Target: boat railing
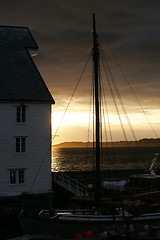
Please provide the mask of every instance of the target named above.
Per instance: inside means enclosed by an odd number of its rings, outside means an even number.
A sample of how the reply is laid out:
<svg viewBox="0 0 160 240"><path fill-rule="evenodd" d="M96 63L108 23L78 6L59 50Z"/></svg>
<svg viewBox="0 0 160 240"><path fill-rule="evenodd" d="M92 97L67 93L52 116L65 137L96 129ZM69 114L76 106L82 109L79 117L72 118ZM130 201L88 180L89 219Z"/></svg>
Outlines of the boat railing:
<svg viewBox="0 0 160 240"><path fill-rule="evenodd" d="M55 210L54 211L55 215L61 215L65 214L64 215L68 214L77 215L89 215L91 214L96 215L95 211L93 208L91 212L91 209L57 209ZM42 209L38 214L39 216L44 215L49 216L50 214L50 210L46 209Z"/></svg>
<svg viewBox="0 0 160 240"><path fill-rule="evenodd" d="M68 210L64 209L63 210L61 209L62 210L57 209L56 211L55 209L55 213L60 214L65 213L63 214L68 213L77 215L78 214L82 214L86 215L90 214L91 210L89 209L66 209Z"/></svg>
<svg viewBox="0 0 160 240"><path fill-rule="evenodd" d="M61 173L62 174L55 173L53 174L55 183L59 184L62 187L75 194L75 196L81 197L84 196L88 196L88 194L87 187L83 184L72 178L65 174Z"/></svg>

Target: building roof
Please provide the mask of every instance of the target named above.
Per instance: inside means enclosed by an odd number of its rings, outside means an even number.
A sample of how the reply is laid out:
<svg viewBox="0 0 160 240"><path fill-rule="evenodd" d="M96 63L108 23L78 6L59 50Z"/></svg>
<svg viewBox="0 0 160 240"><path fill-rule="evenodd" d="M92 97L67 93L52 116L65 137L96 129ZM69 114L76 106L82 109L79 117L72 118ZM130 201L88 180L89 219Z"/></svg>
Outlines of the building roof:
<svg viewBox="0 0 160 240"><path fill-rule="evenodd" d="M16 27L0 26L0 101L31 101L42 102L55 103L46 85L41 76L30 55L29 50L38 50L38 47L31 34L27 27Z"/></svg>

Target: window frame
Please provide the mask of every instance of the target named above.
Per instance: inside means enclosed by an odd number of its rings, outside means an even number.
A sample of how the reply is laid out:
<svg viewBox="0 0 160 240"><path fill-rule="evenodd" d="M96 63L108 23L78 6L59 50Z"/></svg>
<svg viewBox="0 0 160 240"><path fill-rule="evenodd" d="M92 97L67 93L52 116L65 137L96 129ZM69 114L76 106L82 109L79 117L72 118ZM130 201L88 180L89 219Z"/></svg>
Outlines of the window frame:
<svg viewBox="0 0 160 240"><path fill-rule="evenodd" d="M26 152L26 138L28 137L24 136L15 136L15 143L16 141L15 145L16 143L15 149L17 154L25 154Z"/></svg>
<svg viewBox="0 0 160 240"><path fill-rule="evenodd" d="M9 174L9 181L10 185L12 185L16 184L16 170L14 169L10 169ZM13 175L13 176L12 177L12 175Z"/></svg>
<svg viewBox="0 0 160 240"><path fill-rule="evenodd" d="M19 169L15 168L17 169L12 168L14 169L9 169L9 183L11 186L20 185L24 185L25 183L25 169L23 168L17 168ZM11 176L12 174L14 175L12 180Z"/></svg>
<svg viewBox="0 0 160 240"><path fill-rule="evenodd" d="M15 120L16 124L26 124L26 123L27 117L26 119L27 110L26 112L27 106L24 104L18 104L20 105L15 105Z"/></svg>

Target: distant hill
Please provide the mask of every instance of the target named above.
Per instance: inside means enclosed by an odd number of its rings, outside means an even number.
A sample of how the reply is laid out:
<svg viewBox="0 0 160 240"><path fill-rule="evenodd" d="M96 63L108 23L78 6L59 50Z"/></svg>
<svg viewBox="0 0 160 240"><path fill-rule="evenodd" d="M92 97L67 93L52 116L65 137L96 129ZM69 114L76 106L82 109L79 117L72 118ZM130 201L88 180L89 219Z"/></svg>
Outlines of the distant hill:
<svg viewBox="0 0 160 240"><path fill-rule="evenodd" d="M127 146L134 147L139 146L143 147L160 146L160 138L156 139L150 138L152 139L143 138L145 139L141 139L138 141L127 141L129 142L124 141L108 142L104 142L102 143L102 147L129 147ZM93 147L93 143L91 142L64 142L62 143L53 145L53 147L58 148L84 148L89 147L87 148Z"/></svg>

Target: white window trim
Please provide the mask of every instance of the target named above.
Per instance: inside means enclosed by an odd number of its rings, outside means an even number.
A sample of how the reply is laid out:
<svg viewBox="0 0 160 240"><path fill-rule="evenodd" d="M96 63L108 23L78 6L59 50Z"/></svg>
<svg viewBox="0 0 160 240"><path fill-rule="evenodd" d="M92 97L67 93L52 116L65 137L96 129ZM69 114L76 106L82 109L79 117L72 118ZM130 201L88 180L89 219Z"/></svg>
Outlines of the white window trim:
<svg viewBox="0 0 160 240"><path fill-rule="evenodd" d="M14 109L15 115L14 113L15 124L18 125L26 125L27 123L28 114L27 107L28 109L28 105L22 103L20 104L16 104L14 105L15 111ZM25 122L19 121L21 122L17 122L17 107L22 107L22 105L25 105Z"/></svg>
<svg viewBox="0 0 160 240"><path fill-rule="evenodd" d="M27 150L27 136L15 136L15 150L16 154L26 154ZM16 138L20 138L20 151L21 152L17 152L16 149L17 148L16 143ZM24 139L25 137L25 152L23 152L21 151L22 149L21 142L23 137Z"/></svg>
<svg viewBox="0 0 160 240"><path fill-rule="evenodd" d="M11 168L9 169L8 170L9 185L11 186L20 186L24 185L22 186L26 185L26 168ZM12 170L16 171L16 182L15 183L11 183L10 175L10 171ZM19 183L19 171L22 170L24 171L24 183Z"/></svg>

